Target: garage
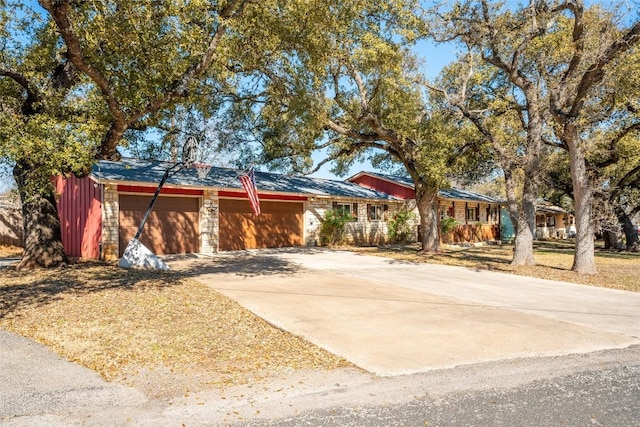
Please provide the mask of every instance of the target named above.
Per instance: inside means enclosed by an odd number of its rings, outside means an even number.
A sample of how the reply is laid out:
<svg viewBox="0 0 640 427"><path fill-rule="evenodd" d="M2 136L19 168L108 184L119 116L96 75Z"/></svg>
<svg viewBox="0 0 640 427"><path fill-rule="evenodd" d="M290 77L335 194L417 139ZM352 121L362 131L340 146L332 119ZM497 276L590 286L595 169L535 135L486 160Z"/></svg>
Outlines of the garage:
<svg viewBox="0 0 640 427"><path fill-rule="evenodd" d="M166 254L199 253L199 223L200 197L159 196L149 216L139 240L154 253L159 255ZM121 256L129 241L134 237L151 200L152 196L140 195L127 195L119 194L119 252Z"/></svg>
<svg viewBox="0 0 640 427"><path fill-rule="evenodd" d="M260 201L261 213L258 217L253 212L247 199L220 199L219 234L219 249L223 251L266 248L303 246L303 224L304 202Z"/></svg>

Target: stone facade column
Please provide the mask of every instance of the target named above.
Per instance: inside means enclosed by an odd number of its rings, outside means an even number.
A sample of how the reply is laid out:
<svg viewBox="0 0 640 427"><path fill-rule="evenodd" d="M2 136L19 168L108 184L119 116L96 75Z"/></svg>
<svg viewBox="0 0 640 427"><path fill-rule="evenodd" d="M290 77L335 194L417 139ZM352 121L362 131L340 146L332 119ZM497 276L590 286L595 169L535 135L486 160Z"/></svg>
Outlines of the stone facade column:
<svg viewBox="0 0 640 427"><path fill-rule="evenodd" d="M320 246L320 235L319 233L321 224L327 210L332 209L332 203L330 200L322 199L315 197L310 197L306 203L306 209L304 217L305 229L305 246Z"/></svg>
<svg viewBox="0 0 640 427"><path fill-rule="evenodd" d="M102 257L106 260L115 260L119 258L119 200L116 186L110 185L104 185L103 197L102 220Z"/></svg>
<svg viewBox="0 0 640 427"><path fill-rule="evenodd" d="M205 190L201 209L200 222L200 249L202 253L209 254L218 252L219 244L219 200L217 191L213 190Z"/></svg>

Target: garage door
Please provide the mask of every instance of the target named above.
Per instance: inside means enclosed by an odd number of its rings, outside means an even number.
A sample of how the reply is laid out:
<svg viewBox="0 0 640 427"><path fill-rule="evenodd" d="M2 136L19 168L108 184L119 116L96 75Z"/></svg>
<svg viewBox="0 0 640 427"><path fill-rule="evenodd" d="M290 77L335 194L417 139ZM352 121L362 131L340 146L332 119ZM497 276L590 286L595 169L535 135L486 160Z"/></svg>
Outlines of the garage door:
<svg viewBox="0 0 640 427"><path fill-rule="evenodd" d="M199 249L199 198L187 197L167 197L159 196L140 236L140 241L155 254L168 254L197 253ZM151 200L151 196L131 195L119 195L119 248L121 256L130 240L134 237Z"/></svg>
<svg viewBox="0 0 640 427"><path fill-rule="evenodd" d="M221 251L265 248L303 246L303 203L260 201L261 212L259 216L254 215L248 200L220 199L219 236L219 247Z"/></svg>

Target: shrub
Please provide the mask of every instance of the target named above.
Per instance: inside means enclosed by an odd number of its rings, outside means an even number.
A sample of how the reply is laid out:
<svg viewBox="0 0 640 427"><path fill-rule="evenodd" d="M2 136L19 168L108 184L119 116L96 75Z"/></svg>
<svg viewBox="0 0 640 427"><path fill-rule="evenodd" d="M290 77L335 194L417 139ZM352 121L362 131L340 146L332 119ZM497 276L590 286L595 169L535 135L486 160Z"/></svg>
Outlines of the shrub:
<svg viewBox="0 0 640 427"><path fill-rule="evenodd" d="M443 241L449 243L450 239L450 235L454 230L457 227L458 223L453 217L446 217L441 220L441 234Z"/></svg>
<svg viewBox="0 0 640 427"><path fill-rule="evenodd" d="M339 244L344 242L345 238L345 227L348 222L352 221L353 217L349 214L339 210L332 210L327 211L322 221L319 234L320 236L320 244L323 246Z"/></svg>
<svg viewBox="0 0 640 427"><path fill-rule="evenodd" d="M412 226L415 219L415 214L413 211L405 210L401 210L393 215L392 219L389 222L389 236L391 241L395 243L402 243L407 242L412 233Z"/></svg>

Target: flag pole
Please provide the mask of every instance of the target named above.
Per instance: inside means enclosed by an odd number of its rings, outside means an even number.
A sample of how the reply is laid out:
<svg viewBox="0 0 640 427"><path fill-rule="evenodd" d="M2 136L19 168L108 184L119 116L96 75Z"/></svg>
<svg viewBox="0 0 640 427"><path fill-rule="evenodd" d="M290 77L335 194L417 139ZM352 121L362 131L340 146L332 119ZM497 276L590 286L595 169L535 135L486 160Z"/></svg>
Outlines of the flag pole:
<svg viewBox="0 0 640 427"><path fill-rule="evenodd" d="M189 137L185 143L183 150L182 160L166 170L155 192L147 209L135 236L134 239L137 240L141 234L145 224L155 204L163 186L169 177L174 174L185 168L189 168L194 164L196 159L197 141L194 137Z"/></svg>

